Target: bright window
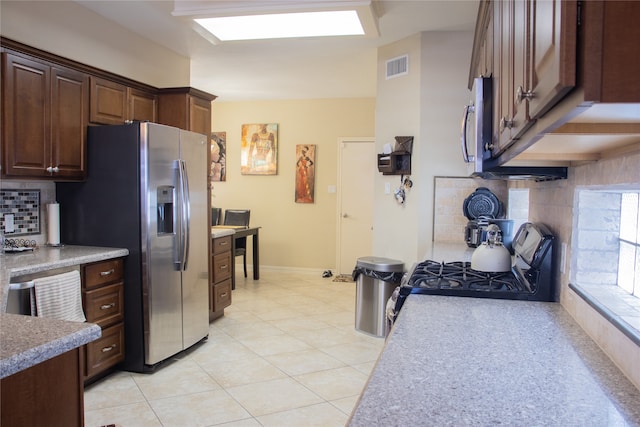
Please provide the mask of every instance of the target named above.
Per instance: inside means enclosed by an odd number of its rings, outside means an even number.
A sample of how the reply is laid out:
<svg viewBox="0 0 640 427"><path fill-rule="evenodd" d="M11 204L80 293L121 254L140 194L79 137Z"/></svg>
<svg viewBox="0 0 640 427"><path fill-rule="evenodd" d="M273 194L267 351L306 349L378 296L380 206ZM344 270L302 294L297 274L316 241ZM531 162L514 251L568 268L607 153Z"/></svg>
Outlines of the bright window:
<svg viewBox="0 0 640 427"><path fill-rule="evenodd" d="M640 187L636 185L620 185L607 188L599 187L578 189L576 193L571 250L570 280L569 287L627 336L640 346L640 200Z"/></svg>
<svg viewBox="0 0 640 427"><path fill-rule="evenodd" d="M639 193L623 193L621 198L620 219L619 242L618 279L618 286L636 297L640 297L640 200Z"/></svg>
<svg viewBox="0 0 640 427"><path fill-rule="evenodd" d="M334 11L295 13L271 14L235 16L195 19L195 21L222 41L237 40L247 40L281 38L353 35L363 35L364 31L356 11L351 9L343 11Z"/></svg>

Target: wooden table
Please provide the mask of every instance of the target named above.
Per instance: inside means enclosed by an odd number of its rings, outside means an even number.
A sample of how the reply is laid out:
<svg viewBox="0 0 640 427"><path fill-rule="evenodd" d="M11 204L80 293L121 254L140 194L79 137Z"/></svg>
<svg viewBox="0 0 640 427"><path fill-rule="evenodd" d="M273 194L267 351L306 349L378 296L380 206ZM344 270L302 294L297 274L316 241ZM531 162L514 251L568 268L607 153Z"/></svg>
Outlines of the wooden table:
<svg viewBox="0 0 640 427"><path fill-rule="evenodd" d="M247 228L240 226L218 225L211 228L228 229L234 229L234 242L233 249L235 254L235 241L240 238L247 237L251 237L252 243L253 280L259 280L259 229L262 227L251 227ZM233 287L235 290L235 260L232 264L232 279Z"/></svg>

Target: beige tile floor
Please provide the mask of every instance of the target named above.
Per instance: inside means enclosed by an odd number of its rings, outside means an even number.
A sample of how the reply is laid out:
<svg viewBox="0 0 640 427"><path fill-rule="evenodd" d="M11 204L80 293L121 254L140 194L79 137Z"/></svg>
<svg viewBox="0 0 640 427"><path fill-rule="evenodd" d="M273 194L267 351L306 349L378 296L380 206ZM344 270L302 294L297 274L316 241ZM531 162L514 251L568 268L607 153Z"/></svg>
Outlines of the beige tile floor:
<svg viewBox="0 0 640 427"><path fill-rule="evenodd" d="M92 427L113 424L117 426L216 426L239 427L272 426L283 427L344 426L353 408L384 343L383 339L364 334L354 329L355 286L353 282L333 282L331 278L321 278L319 274L268 271L261 271L261 280L245 279L239 272L231 306L225 310L225 316L211 323L209 337L206 342L153 374L118 372L86 388L84 397L86 426Z"/></svg>

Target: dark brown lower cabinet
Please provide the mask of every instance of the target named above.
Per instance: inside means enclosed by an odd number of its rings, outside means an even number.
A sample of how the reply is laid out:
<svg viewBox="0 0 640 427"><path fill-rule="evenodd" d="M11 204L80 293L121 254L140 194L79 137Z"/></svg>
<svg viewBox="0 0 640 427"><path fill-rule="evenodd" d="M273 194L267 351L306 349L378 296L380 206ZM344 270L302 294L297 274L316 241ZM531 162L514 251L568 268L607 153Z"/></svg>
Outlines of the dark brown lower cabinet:
<svg viewBox="0 0 640 427"><path fill-rule="evenodd" d="M84 425L84 411L83 398L84 388L80 365L80 350L76 348L32 367L19 372L0 380L0 425L4 426L57 427L79 427Z"/></svg>

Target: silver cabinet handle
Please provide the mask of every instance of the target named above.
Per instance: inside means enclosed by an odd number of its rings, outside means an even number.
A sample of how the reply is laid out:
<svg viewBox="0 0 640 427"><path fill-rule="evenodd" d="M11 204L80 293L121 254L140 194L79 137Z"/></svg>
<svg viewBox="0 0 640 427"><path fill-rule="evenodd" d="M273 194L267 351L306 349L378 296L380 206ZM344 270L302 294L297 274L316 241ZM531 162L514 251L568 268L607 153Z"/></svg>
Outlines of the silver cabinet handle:
<svg viewBox="0 0 640 427"><path fill-rule="evenodd" d="M101 352L105 353L109 352L113 350L117 347L116 344L113 344L113 345L106 347L102 348Z"/></svg>
<svg viewBox="0 0 640 427"><path fill-rule="evenodd" d="M102 310L106 310L115 307L116 304L115 303L111 303L109 304L105 304L100 306L101 311Z"/></svg>
<svg viewBox="0 0 640 427"><path fill-rule="evenodd" d="M219 243L220 246L224 246L228 245L228 241L224 241Z"/></svg>
<svg viewBox="0 0 640 427"><path fill-rule="evenodd" d="M225 293L221 294L220 295L221 298L223 298L227 296L227 295L226 291Z"/></svg>
<svg viewBox="0 0 640 427"><path fill-rule="evenodd" d="M509 129L513 128L514 124L514 122L513 120L509 120L505 117L502 117L500 121L500 132L504 131L505 129Z"/></svg>
<svg viewBox="0 0 640 427"><path fill-rule="evenodd" d="M522 86L518 86L516 93L516 100L518 104L522 103L523 100L530 100L534 98L535 96L533 91L524 91L524 90Z"/></svg>
<svg viewBox="0 0 640 427"><path fill-rule="evenodd" d="M220 270L225 270L229 267L226 265L221 265L220 268Z"/></svg>
<svg viewBox="0 0 640 427"><path fill-rule="evenodd" d="M100 276L107 276L112 274L116 271L113 268L107 271L104 271L100 272Z"/></svg>

